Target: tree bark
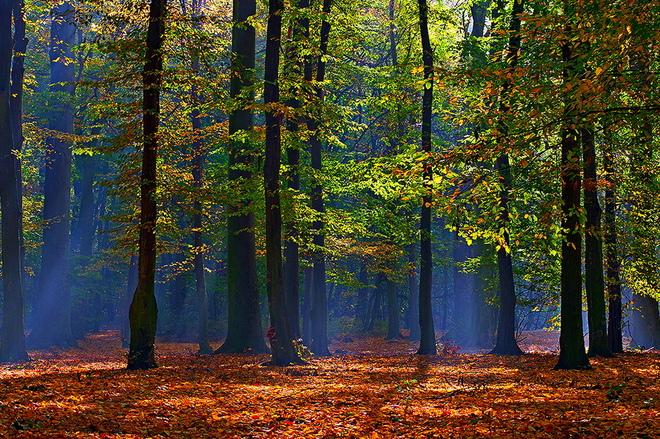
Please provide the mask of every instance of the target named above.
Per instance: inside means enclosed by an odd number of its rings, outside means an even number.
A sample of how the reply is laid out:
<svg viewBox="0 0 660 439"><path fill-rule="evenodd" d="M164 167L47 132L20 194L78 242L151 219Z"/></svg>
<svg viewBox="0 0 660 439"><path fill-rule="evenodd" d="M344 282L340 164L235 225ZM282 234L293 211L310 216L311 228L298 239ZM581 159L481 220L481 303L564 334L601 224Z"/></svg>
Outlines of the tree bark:
<svg viewBox="0 0 660 439"><path fill-rule="evenodd" d="M281 132L282 118L277 107L279 103L279 54L281 43L281 24L284 7L282 0L270 0L266 40L266 52L264 76L264 93L266 132L264 175L266 222L266 283L270 314L271 326L267 333L270 340L272 356L270 364L280 366L305 363L298 357L292 342L293 335L287 310L287 303L283 288L282 271L281 230L282 225L279 184L281 153Z"/></svg>
<svg viewBox="0 0 660 439"><path fill-rule="evenodd" d="M299 246L296 240L298 233L295 223L286 224L283 273L283 286L287 301L287 306L290 317L290 322L294 338L297 339L301 337L300 324L300 275ZM300 55L299 45L309 37L309 20L306 16L296 20L293 25L292 36L292 48L286 51L288 59L294 67L292 73L307 82L311 81L311 64L307 55L305 61L301 63L299 59ZM296 140L292 140L292 145L287 148L287 163L289 167L289 173L287 177L287 186L294 196L300 191L300 151L301 147ZM296 133L306 120L301 114L296 114L287 121L287 128L292 134L292 138L297 139ZM287 106L298 112L302 106L295 89L288 91L291 95L287 102ZM301 10L310 9L310 4L308 0L299 0L297 7Z"/></svg>
<svg viewBox="0 0 660 439"><path fill-rule="evenodd" d="M586 215L585 234L585 284L588 312L589 338L589 356L596 356L611 357L608 338L605 298L605 283L603 271L603 260L601 222L602 211L598 202L596 152L592 127L585 128L580 131L583 153L583 159L584 175L583 188L584 206Z"/></svg>
<svg viewBox="0 0 660 439"><path fill-rule="evenodd" d="M618 246L616 212L617 207L616 192L616 183L614 179L614 171L610 141L606 133L605 148L603 156L603 165L606 183L605 197L604 233L606 260L606 285L609 305L608 324L608 335L609 345L612 353L623 353L623 334L622 329L623 313L620 277L620 259L618 253Z"/></svg>
<svg viewBox="0 0 660 439"><path fill-rule="evenodd" d="M560 319L560 354L555 369L585 369L590 367L584 344L582 318L582 275L581 271L582 255L581 249L580 198L581 179L580 172L580 151L579 134L575 126L577 124L574 104L566 98L564 116L561 129L561 168L562 190L562 225L563 235L561 255L561 282L560 302L561 306ZM572 42L567 40L562 43L562 58L564 65L564 79L567 83L574 78L576 61ZM570 38L572 31L571 26L566 24L566 38Z"/></svg>
<svg viewBox="0 0 660 439"><path fill-rule="evenodd" d="M192 167L193 185L196 189L197 197L193 203L193 223L194 269L196 284L196 290L198 322L198 354L209 354L213 352L209 342L208 315L209 313L204 264L204 256L205 256L202 230L203 224L203 217L202 204L199 198L203 187L203 177L205 158L205 149L201 139L202 133L202 121L199 109L195 107L191 113L191 123L193 131L192 154ZM196 26L201 14L201 8L199 2L193 1L192 10L192 17ZM198 106L202 102L196 85L192 85L191 96L193 105ZM200 66L199 60L195 57L192 63L192 71L198 75Z"/></svg>
<svg viewBox="0 0 660 439"><path fill-rule="evenodd" d="M148 369L157 367L154 350L158 311L154 291L156 256L156 232L157 210L156 194L157 184L157 151L159 143L160 91L162 82L163 62L163 39L165 24L166 0L150 0L149 23L147 33L147 42L146 61L143 73L143 147L141 183L141 206L138 265L138 284L129 309L130 333L130 345L128 357L128 369Z"/></svg>
<svg viewBox="0 0 660 439"><path fill-rule="evenodd" d="M409 339L413 341L419 341L420 337L419 314L419 289L417 272L415 267L416 257L416 243L412 243L407 245L409 269L408 276L409 299L410 331Z"/></svg>
<svg viewBox="0 0 660 439"><path fill-rule="evenodd" d="M214 353L235 353L250 350L256 352L267 352L261 322L256 262L256 251L254 230L255 226L251 200L240 187L253 179L252 146L249 141L234 139L230 143L228 180L241 196L235 205L227 207L227 280L228 302L228 328L226 340ZM232 73L230 81L230 97L236 99L245 96L239 108L229 115L229 136L242 132L252 131L254 125L253 114L251 107L254 103L255 30L248 20L256 14L256 1L252 0L234 1L233 10L232 51Z"/></svg>
<svg viewBox="0 0 660 439"><path fill-rule="evenodd" d="M420 271L419 304L420 343L417 354L424 355L436 355L435 332L433 319L432 288L431 206L432 200L431 196L432 170L430 157L431 151L432 116L433 84L433 56L428 29L428 5L426 0L418 0L420 32L421 36L424 83L422 106L421 146L423 151L428 157L424 164L423 175L427 193L422 197L420 232Z"/></svg>
<svg viewBox="0 0 660 439"><path fill-rule="evenodd" d="M18 156L13 152L15 144L14 135L16 131L12 125L11 98L12 89L10 83L12 64L12 13L16 5L10 0L0 0L0 197L2 220L2 269L3 291L2 326L0 334L0 362L15 362L28 360L26 349L24 330L24 303L22 283L22 244L21 183L18 171L20 164Z"/></svg>
<svg viewBox="0 0 660 439"><path fill-rule="evenodd" d="M32 331L27 340L30 348L42 348L52 346L73 346L75 342L71 328L71 300L68 280L70 251L70 197L72 156L71 152L72 142L61 135L72 134L74 125L74 109L69 100L75 93L74 56L72 48L75 43L76 28L73 5L69 0L53 7L51 12L52 16L50 42L50 62L51 74L49 91L53 93L50 116L48 126L52 134L46 137L47 146L44 191L44 204L43 213L45 225L43 232L42 263L39 281L39 294L35 308L35 317Z"/></svg>
<svg viewBox="0 0 660 439"><path fill-rule="evenodd" d="M509 156L505 153L496 159L495 167L499 175L501 184L498 221L503 234L503 242L497 250L497 255L499 278L499 314L496 344L491 353L499 355L519 355L523 353L517 344L515 315L516 297L512 263L512 252L508 230L509 224L509 200L512 180ZM512 69L517 66L520 52L521 41L520 32L521 25L520 16L524 11L524 0L514 0L509 30L510 34L507 48L505 52L505 61ZM502 89L500 109L501 114L507 113L510 109L506 102L513 86L511 80L505 79ZM499 135L498 142L506 148L508 141L508 127L501 122L499 128Z"/></svg>
<svg viewBox="0 0 660 439"><path fill-rule="evenodd" d="M310 350L317 356L325 356L330 355L327 345L327 303L325 258L324 254L325 238L323 229L324 225L323 220L317 220L312 224L313 234L313 282L310 314L311 338ZM319 84L323 82L325 78L326 64L325 60L330 32L330 24L326 17L330 12L331 0L323 0L323 10L324 18L321 25L320 42L320 55L317 62L316 80L317 84L317 96L322 102L324 93ZM320 121L311 116L308 121L308 127L313 133L309 141L309 148L311 159L311 167L318 172L322 167L322 155L321 142L318 136L318 130L320 126ZM312 209L322 218L324 211L323 186L317 183L312 187L311 196Z"/></svg>

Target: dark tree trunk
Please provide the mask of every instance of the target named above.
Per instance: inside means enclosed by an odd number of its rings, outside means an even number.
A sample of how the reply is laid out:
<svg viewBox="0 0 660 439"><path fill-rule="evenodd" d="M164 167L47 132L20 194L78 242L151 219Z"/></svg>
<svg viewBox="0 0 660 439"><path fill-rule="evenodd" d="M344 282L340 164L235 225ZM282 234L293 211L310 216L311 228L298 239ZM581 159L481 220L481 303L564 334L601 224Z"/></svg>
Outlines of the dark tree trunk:
<svg viewBox="0 0 660 439"><path fill-rule="evenodd" d="M582 128L580 133L583 151L584 180L583 185L584 206L586 215L585 234L585 284L588 312L589 336L589 356L598 356L611 357L608 340L605 298L605 284L603 272L603 260L601 222L602 211L599 204L597 189L597 177L596 154L593 132L593 128Z"/></svg>
<svg viewBox="0 0 660 439"><path fill-rule="evenodd" d="M311 303L313 284L313 276L314 272L312 266L305 266L304 273L304 285L302 305L302 337L305 344L309 346L311 343L311 323L310 319L311 309Z"/></svg>
<svg viewBox="0 0 660 439"><path fill-rule="evenodd" d="M524 354L517 344L516 335L516 324L515 315L516 297L509 235L506 230L509 224L509 212L508 208L509 192L511 185L511 173L508 155L504 154L497 159L496 166L502 182L502 188L500 194L500 223L505 231L503 236L504 244L497 251L497 257L499 276L499 314L496 344L491 353L498 355L519 355Z"/></svg>
<svg viewBox="0 0 660 439"><path fill-rule="evenodd" d="M14 54L12 62L11 75L11 92L10 103L11 119L14 147L15 151L21 152L24 140L23 131L23 88L25 68L24 67L28 43L26 36L26 24L24 14L25 5L23 0L15 0L13 5L14 9L13 13L14 23ZM16 160L15 163L17 176L19 209L22 213L23 209L22 198L23 194L22 173L20 160ZM25 252L23 226L21 221L20 228L20 237L21 269L23 281L23 285L25 285Z"/></svg>
<svg viewBox="0 0 660 439"><path fill-rule="evenodd" d="M499 314L496 344L491 353L498 355L519 355L523 353L516 342L516 325L515 316L516 296L512 262L512 252L508 230L509 224L509 196L512 183L509 155L505 153L498 157L495 166L500 177L501 185L499 206L500 210L498 218L500 229L504 230L503 243L497 251L499 282ZM521 44L520 29L521 25L520 16L524 11L524 0L514 0L511 22L509 28L510 34L508 48L505 53L505 61L511 68L515 68L518 62ZM510 80L506 79L503 85L500 108L502 114L508 113L510 109L506 102L513 86ZM505 146L508 142L508 127L500 123L499 143Z"/></svg>
<svg viewBox="0 0 660 439"><path fill-rule="evenodd" d="M193 223L194 269L196 284L196 291L198 315L198 339L199 349L198 353L203 354L209 354L213 351L209 343L208 318L208 299L207 295L204 265L204 247L202 231L202 202L197 198L193 203L194 214L193 215ZM200 138L201 134L201 119L198 109L192 111L192 126L194 134L194 138L192 146L193 162L193 184L199 194L202 189L203 179L203 169L205 160L202 143ZM199 102L195 90L193 100Z"/></svg>
<svg viewBox="0 0 660 439"><path fill-rule="evenodd" d="M397 289L398 284L391 279L387 279L386 283L387 285L387 290L388 328L386 339L391 340L389 339L403 338L400 331L400 307L397 293L398 287Z"/></svg>
<svg viewBox="0 0 660 439"><path fill-rule="evenodd" d="M472 27L471 36L483 37L486 23L486 17L490 0L485 1L480 1L476 2L470 6L470 10L472 17Z"/></svg>
<svg viewBox="0 0 660 439"><path fill-rule="evenodd" d="M282 0L270 0L266 40L266 51L264 75L264 93L266 132L264 175L266 221L266 283L271 325L267 333L270 340L272 357L269 363L278 366L304 363L298 356L293 345L293 335L287 310L287 299L283 291L282 270L281 233L282 224L279 183L281 154L281 128L282 120L277 107L279 103L279 54L281 43L281 24L284 7Z"/></svg>
<svg viewBox="0 0 660 439"><path fill-rule="evenodd" d="M313 284L310 314L311 334L310 350L317 356L323 356L330 355L327 345L327 305L325 257L322 249L325 245L324 224L321 219L313 222L313 244L315 248L313 258ZM316 80L318 88L325 78L326 64L325 60L330 32L330 24L325 18L330 12L331 0L323 0L323 7L324 18L321 25L320 44L320 55L317 62ZM311 117L308 121L308 127L313 133L309 141L309 149L311 157L311 167L318 172L322 166L321 142L316 132L320 126L320 121ZM324 212L323 187L317 183L312 187L311 196L312 209L321 216ZM322 89L317 88L317 97L322 100L324 95Z"/></svg>
<svg viewBox="0 0 660 439"><path fill-rule="evenodd" d="M18 156L13 152L15 143L13 136L16 130L12 129L12 113L10 107L12 89L10 83L12 60L12 22L13 2L9 0L0 0L0 196L2 220L2 269L3 291L2 326L0 336L0 362L14 362L27 360L24 330L24 304L22 284L22 256L21 246L22 227L20 178ZM21 38L18 30L17 37Z"/></svg>
<svg viewBox="0 0 660 439"><path fill-rule="evenodd" d="M198 329L197 336L199 348L198 354L209 354L213 352L209 342L208 315L209 313L204 264L205 253L202 233L203 221L202 203L198 197L193 201L193 221L194 271L196 283L196 290L198 322ZM201 196L203 185L203 175L205 159L205 149L201 139L202 133L202 121L199 109L195 107L191 113L191 123L193 131L192 154L192 167L193 185L196 189L197 197ZM193 1L192 14L193 20L199 20L201 13L200 2ZM193 85L191 95L193 105L198 106L201 102L197 87ZM197 76L199 73L199 61L196 57L192 63L192 70Z"/></svg>
<svg viewBox="0 0 660 439"><path fill-rule="evenodd" d="M565 104L564 117L561 136L562 220L563 237L561 255L561 281L560 302L561 306L560 321L560 354L555 369L584 369L590 367L584 344L582 317L582 281L581 264L582 260L580 222L580 191L581 187L579 134L575 126L577 124L574 103L566 101ZM575 65L576 61L571 42L566 40L562 45L562 58L564 65L564 78L566 82L571 81L575 74ZM568 24L565 32L569 37L572 32Z"/></svg>
<svg viewBox="0 0 660 439"><path fill-rule="evenodd" d="M96 175L96 158L92 156L84 156L79 159L80 164L79 169L81 175L80 206L77 222L75 229L77 245L79 255L87 259L92 256L96 222L95 218L96 210L96 206L94 196L94 183Z"/></svg>
<svg viewBox="0 0 660 439"><path fill-rule="evenodd" d="M418 0L419 10L419 18L422 48L422 54L424 70L424 86L422 106L422 116L421 139L422 151L430 157L424 163L424 177L427 193L422 199L420 231L421 236L420 247L420 275L419 302L420 344L417 354L424 355L436 355L435 334L432 306L432 262L431 231L431 194L432 169L430 160L431 148L433 84L433 54L430 42L428 28L428 6L426 0Z"/></svg>
<svg viewBox="0 0 660 439"><path fill-rule="evenodd" d="M609 345L613 353L623 353L623 343L622 322L623 318L620 276L620 259L618 253L618 245L616 215L617 202L616 197L616 184L613 176L615 171L613 165L611 145L607 137L606 142L606 150L603 156L603 164L606 182L605 197L604 232L607 271L606 276L606 284L609 304L608 327L608 333Z"/></svg>
<svg viewBox="0 0 660 439"><path fill-rule="evenodd" d="M408 276L409 297L410 333L409 338L413 341L419 341L420 337L419 314L419 291L418 278L415 266L416 258L416 245L411 243L407 246L408 254L409 271Z"/></svg>
<svg viewBox="0 0 660 439"><path fill-rule="evenodd" d="M54 346L73 346L75 342L71 328L71 300L68 281L70 242L70 219L71 155L72 142L58 135L46 139L47 145L44 190L44 204L43 213L45 225L43 233L42 264L39 282L39 294L36 300L34 326L27 341L31 348ZM75 91L73 53L72 48L75 42L76 28L73 5L68 0L53 8L50 41L50 65L51 69L50 92L73 95ZM62 100L60 96L54 96L52 100L49 124L49 130L65 135L73 133L74 119L74 109L66 100Z"/></svg>
<svg viewBox="0 0 660 439"><path fill-rule="evenodd" d="M294 338L297 339L301 337L300 326L300 277L299 246L296 240L298 233L295 223L286 225L283 273L283 286L287 301L287 306L290 317L290 322ZM289 59L293 66L293 74L302 78L307 82L311 80L311 64L306 56L304 64L299 61L300 54L298 48L302 41L309 37L309 19L304 17L297 20L293 25L293 48L286 52ZM289 173L287 177L288 188L294 196L300 191L300 151L301 145L294 144L287 149L287 163L289 167ZM293 118L288 120L287 128L292 134L293 139L297 138L296 133L304 122L304 118L297 113ZM302 107L301 103L297 96L297 91L293 89L289 91L292 96L287 102L287 106L297 111ZM301 10L308 9L310 5L308 0L298 0L298 6Z"/></svg>
<svg viewBox="0 0 660 439"><path fill-rule="evenodd" d="M227 206L227 280L228 302L228 328L226 340L214 353L234 353L249 350L260 352L268 352L262 331L257 277L254 223L251 202L240 186L253 179L252 145L248 141L232 140L230 147L228 179L240 197L235 206ZM245 131L252 131L254 123L251 107L254 103L255 36L255 28L247 21L256 14L256 1L252 0L234 1L233 11L232 50L232 61L230 85L230 94L233 99L242 99L240 108L231 113L229 119L229 135Z"/></svg>
<svg viewBox="0 0 660 439"><path fill-rule="evenodd" d="M120 307L120 322L122 347L129 348L130 332L128 313L132 297L137 287L138 281L138 258L137 254L132 254L129 260L125 294L121 300Z"/></svg>
<svg viewBox="0 0 660 439"><path fill-rule="evenodd" d="M156 199L157 179L157 151L159 142L160 90L162 82L163 60L162 48L165 23L166 0L151 0L150 4L146 59L143 75L143 149L141 183L141 206L138 267L138 284L129 309L130 331L130 345L128 357L128 369L148 369L157 367L154 350L158 311L154 291L156 256L156 231L157 209Z"/></svg>

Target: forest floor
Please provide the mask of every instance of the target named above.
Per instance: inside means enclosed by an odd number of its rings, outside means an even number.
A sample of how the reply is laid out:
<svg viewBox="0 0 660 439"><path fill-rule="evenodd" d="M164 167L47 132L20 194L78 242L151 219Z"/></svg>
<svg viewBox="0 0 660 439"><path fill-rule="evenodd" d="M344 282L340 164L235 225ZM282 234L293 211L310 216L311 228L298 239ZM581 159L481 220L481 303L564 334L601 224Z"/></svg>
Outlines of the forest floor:
<svg viewBox="0 0 660 439"><path fill-rule="evenodd" d="M159 343L157 349L159 368L147 371L126 371L125 352L115 331L88 337L78 348L29 351L33 361L15 365L0 364L0 437L19 438L478 438L660 438L660 358L659 352L628 353L612 358L592 358L592 371L554 371L558 334L541 332L526 333L521 345L529 354L518 357L504 357L447 350L434 357L414 356L415 344L401 339L390 344L381 338L343 335L329 347L335 356L311 358L308 365L283 368L260 366L269 357L260 355L197 356L195 344Z"/></svg>

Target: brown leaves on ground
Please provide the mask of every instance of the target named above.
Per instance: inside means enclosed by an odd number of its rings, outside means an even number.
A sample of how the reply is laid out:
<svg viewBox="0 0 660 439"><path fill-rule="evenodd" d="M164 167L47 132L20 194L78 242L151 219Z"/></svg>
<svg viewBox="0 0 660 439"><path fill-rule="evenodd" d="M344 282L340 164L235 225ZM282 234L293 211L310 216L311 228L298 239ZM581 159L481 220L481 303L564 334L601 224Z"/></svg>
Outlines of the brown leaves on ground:
<svg viewBox="0 0 660 439"><path fill-rule="evenodd" d="M448 354L431 357L414 356L415 344L401 340L391 343L381 339L343 336L329 348L332 352L345 352L325 358L311 358L309 365L284 368L259 366L269 357L252 355L196 356L194 344L158 344L160 368L148 371L125 371L125 356L115 332L89 337L79 349L32 351L33 362L16 365L0 365L0 437L33 438L165 438L376 438L385 437L432 438L651 438L660 435L660 357L657 353L625 354L613 359L592 359L592 371L553 371L556 354L539 353L516 357L499 357L482 354ZM539 334L530 334L533 344L540 345Z"/></svg>

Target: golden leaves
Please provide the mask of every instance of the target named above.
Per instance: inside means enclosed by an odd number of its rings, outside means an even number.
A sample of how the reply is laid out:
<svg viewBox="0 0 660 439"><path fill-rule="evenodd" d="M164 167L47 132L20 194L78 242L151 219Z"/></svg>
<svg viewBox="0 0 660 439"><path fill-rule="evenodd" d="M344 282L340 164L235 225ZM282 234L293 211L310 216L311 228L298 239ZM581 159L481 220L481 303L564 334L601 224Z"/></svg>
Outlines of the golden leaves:
<svg viewBox="0 0 660 439"><path fill-rule="evenodd" d="M262 367L265 356L248 355L195 356L196 344L157 343L160 368L150 371L126 372L118 335L111 332L87 340L81 349L30 352L36 360L19 366L0 366L0 424L6 433L24 437L164 438L169 437L278 438L511 437L545 438L567 436L615 438L653 436L659 427L660 404L657 400L660 358L659 354L625 354L610 359L594 358L592 371L553 371L556 355L547 353L558 348L558 333L543 331L524 332L522 345L529 354L523 357L505 357L459 352L423 358L412 354L417 344L403 339L390 344L381 337L341 336L330 345L331 351L344 353L325 358L312 358L312 365L287 368Z"/></svg>

